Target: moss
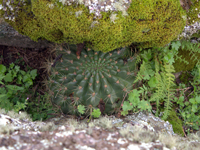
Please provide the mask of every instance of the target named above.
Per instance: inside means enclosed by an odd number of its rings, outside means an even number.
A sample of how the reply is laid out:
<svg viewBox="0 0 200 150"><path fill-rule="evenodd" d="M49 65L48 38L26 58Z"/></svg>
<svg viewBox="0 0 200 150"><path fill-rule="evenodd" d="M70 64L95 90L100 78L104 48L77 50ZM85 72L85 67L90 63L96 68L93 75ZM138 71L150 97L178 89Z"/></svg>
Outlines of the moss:
<svg viewBox="0 0 200 150"><path fill-rule="evenodd" d="M187 64L181 61L177 60L175 60L175 63L173 65L175 69L176 72L185 71L191 71L195 66L197 62L197 60L193 61L195 60L191 57L190 52L189 50L184 49L180 49L178 55L178 56L182 56L182 58L183 58L189 63ZM196 57L199 58L200 58L200 53L194 52L193 52Z"/></svg>
<svg viewBox="0 0 200 150"><path fill-rule="evenodd" d="M189 11L187 13L187 24L190 25L198 21L199 23L200 21L200 17L198 17L200 13L200 1L195 0L191 0L192 4L193 3L190 7Z"/></svg>
<svg viewBox="0 0 200 150"><path fill-rule="evenodd" d="M87 42L87 46L95 50L100 50L104 52L107 52L120 47L129 46L132 42L139 43L139 47L145 48L152 47L161 47L176 39L177 35L181 33L186 23L186 19L182 16L186 16L186 12L181 7L179 1L169 0L146 0L142 4L140 0L134 0L127 11L128 16L123 16L124 12L117 11L114 17L118 19L113 20L113 16L112 12L101 12L103 18L99 19L93 20L94 14L89 14L89 9L82 5L75 5L65 6L55 0L32 0L31 3L21 6L21 11L18 12L15 22L7 20L13 27L21 33L28 36L33 40L36 41L41 38L46 39L53 42L60 43L66 42L72 44ZM1 16L5 13L2 9L1 11ZM0 0L1 4L4 0Z"/></svg>
<svg viewBox="0 0 200 150"><path fill-rule="evenodd" d="M179 135L182 136L184 136L184 133L182 127L182 122L178 117L176 114L175 110L172 109L170 112L170 113L167 119L165 120L168 120L170 124L172 124L174 132Z"/></svg>
<svg viewBox="0 0 200 150"><path fill-rule="evenodd" d="M190 75L189 72L185 72L181 73L181 74L179 78L181 81L183 83L187 85L189 80Z"/></svg>

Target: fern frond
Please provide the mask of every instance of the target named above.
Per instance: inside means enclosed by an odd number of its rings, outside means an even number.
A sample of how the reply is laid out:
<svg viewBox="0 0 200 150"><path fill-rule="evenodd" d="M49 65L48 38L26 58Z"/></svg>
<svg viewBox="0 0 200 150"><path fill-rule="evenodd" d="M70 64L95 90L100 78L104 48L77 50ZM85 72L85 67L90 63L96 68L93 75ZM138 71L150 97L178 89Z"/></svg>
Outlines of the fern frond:
<svg viewBox="0 0 200 150"><path fill-rule="evenodd" d="M168 118L166 117L168 117L172 107L173 102L172 104L172 100L173 100L168 94L168 96L165 100L164 98L165 104L164 105L165 109L164 110L164 114L162 118L164 120Z"/></svg>
<svg viewBox="0 0 200 150"><path fill-rule="evenodd" d="M157 88L155 93L154 93L152 97L149 101L155 101L156 103L157 110L156 112L156 116L158 116L158 109L160 100L164 100L165 104L165 107L163 119L166 119L168 117L169 113L170 110L172 106L173 96L174 92L173 91L173 86L175 85L174 80L175 78L173 74L171 73L175 72L173 65L168 64L164 64L163 71L164 72L159 73L159 64L157 60L155 60L155 68L156 70L155 77L158 82L156 88Z"/></svg>
<svg viewBox="0 0 200 150"><path fill-rule="evenodd" d="M137 55L136 60L136 64L140 63L142 60L140 55Z"/></svg>
<svg viewBox="0 0 200 150"><path fill-rule="evenodd" d="M198 57L193 53L200 53L200 49L199 46L200 48L200 43L191 43L191 42L187 40L183 40L181 43L181 45L182 49L190 51L189 55L191 55L191 59L194 61L198 60L197 61L198 65L200 63Z"/></svg>
<svg viewBox="0 0 200 150"><path fill-rule="evenodd" d="M160 101L164 96L165 98L164 93L165 95L164 90L165 89L164 85L161 75L159 73L159 63L156 56L155 58L154 56L155 64L155 71L156 69L155 77L158 82L157 86L155 87L157 88L156 91L150 99L149 102L154 101L156 102L156 106L157 110L156 112L156 116L158 116L159 108Z"/></svg>
<svg viewBox="0 0 200 150"><path fill-rule="evenodd" d="M150 99L149 102L154 101L156 102L156 106L157 110L156 112L156 116L158 116L160 102L161 98L162 100L164 96L165 98L165 92L164 91L165 87L164 89L164 84L160 74L157 72L155 73L155 77L158 82L156 91Z"/></svg>
<svg viewBox="0 0 200 150"><path fill-rule="evenodd" d="M152 70L152 68L150 64L150 62L147 62L143 61L140 67L140 69L136 77L136 80L133 82L135 83L144 79L144 77L145 79L147 75L148 77L148 74L147 73Z"/></svg>
<svg viewBox="0 0 200 150"><path fill-rule="evenodd" d="M186 60L184 59L186 58L182 58L182 56L175 55L175 59L180 61L181 62L182 62L188 65L190 63Z"/></svg>
<svg viewBox="0 0 200 150"><path fill-rule="evenodd" d="M172 106L173 96L174 93L172 88L174 87L172 86L175 86L174 80L175 78L173 74L171 73L175 72L175 70L173 66L174 65L166 64L164 65L165 71L164 78L165 78L164 80L166 88L166 98L164 99L165 103L164 106L165 104L165 108L163 118L164 120L167 119L169 112Z"/></svg>

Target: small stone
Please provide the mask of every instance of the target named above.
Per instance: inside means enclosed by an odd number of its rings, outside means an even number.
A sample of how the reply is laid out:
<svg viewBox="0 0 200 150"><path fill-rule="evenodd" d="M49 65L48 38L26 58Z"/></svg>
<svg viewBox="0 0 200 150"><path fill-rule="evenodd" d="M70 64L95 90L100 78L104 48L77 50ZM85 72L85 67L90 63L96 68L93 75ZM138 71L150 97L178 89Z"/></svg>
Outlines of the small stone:
<svg viewBox="0 0 200 150"><path fill-rule="evenodd" d="M107 5L111 5L111 1L107 1Z"/></svg>

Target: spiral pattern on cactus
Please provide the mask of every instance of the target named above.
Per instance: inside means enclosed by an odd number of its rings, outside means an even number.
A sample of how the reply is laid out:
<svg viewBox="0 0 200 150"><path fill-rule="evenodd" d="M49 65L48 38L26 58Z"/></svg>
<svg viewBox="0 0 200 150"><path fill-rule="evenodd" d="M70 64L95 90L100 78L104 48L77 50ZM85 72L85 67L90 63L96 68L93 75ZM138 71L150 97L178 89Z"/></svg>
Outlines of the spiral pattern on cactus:
<svg viewBox="0 0 200 150"><path fill-rule="evenodd" d="M131 57L125 61L121 58L126 55L129 49L125 48L117 49L111 52L105 53L99 51L95 51L88 49L83 49L80 56L76 56L76 45L69 45L68 48L60 46L56 48L56 56L62 56L60 60L56 63L55 67L51 67L51 74L48 81L48 85L50 90L51 98L52 102L60 107L63 112L69 114L76 114L78 105L91 106L94 108L99 108L103 113L110 114L116 111L120 106L125 94L133 89L133 83L135 79L135 65L136 57Z"/></svg>

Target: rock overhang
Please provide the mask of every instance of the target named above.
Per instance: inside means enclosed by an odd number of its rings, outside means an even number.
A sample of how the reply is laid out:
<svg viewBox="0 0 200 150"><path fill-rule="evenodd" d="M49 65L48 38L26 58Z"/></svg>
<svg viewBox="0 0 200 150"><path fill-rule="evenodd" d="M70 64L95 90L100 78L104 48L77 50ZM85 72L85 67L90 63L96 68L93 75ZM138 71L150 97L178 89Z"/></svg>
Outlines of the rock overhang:
<svg viewBox="0 0 200 150"><path fill-rule="evenodd" d="M161 32L162 27L158 28L160 24L167 21L174 23L174 26L178 24L180 29L183 25L185 19L180 17L185 15L182 9L179 13L178 11L174 13L176 15L167 14L167 17L165 16L161 18L159 12L152 13L153 10L158 11L156 3L160 4L159 0L153 5L152 5L150 0L144 5L139 1L133 4L138 6L135 8L131 2L130 6L123 9L121 8L115 11L110 11L107 7L101 8L105 11L101 11L100 16L98 11L90 10L90 8L98 7L99 1L89 1L96 5L88 5L84 6L82 1L77 1L71 0L71 5L68 5L69 7L73 5L75 11L67 11L65 6L67 1L60 1L56 0L48 1L44 1L45 5L43 5L43 8L39 8L34 4L42 4L42 0L38 1L32 1L31 4L31 9L22 11L27 11L32 18L39 17L43 22L42 15L44 14L49 17L46 22L41 25L41 23L37 23L37 26L32 25L36 32L37 31L41 33L48 31L43 29L38 29L38 26L46 25L50 19L52 21L58 18L53 18L45 12L42 12L42 9L48 5L49 13L56 9L62 11L62 13L67 12L68 14L68 20L70 15L73 15L76 19L72 20L72 18L68 23L66 20L66 29L68 24L72 30L77 31L79 34L74 36L78 37L74 44L80 43L84 41L92 41L93 45L97 45L96 50L102 48L100 47L105 46L102 51L109 51L114 49L114 48L126 46L130 45L133 42L141 42L142 44L147 43L148 47L151 45L152 41L159 42L164 40L158 36L159 33L163 34L168 31ZM59 40L63 42L61 39L69 33L72 35L69 31L63 31L62 32L63 28L59 26L55 26L60 23L57 21L58 23L51 25L56 28L60 28L50 32L54 34L51 38L46 38L47 34L41 35L32 32L31 30L29 33L25 33L24 29L20 32L29 36L35 41L41 37L51 41L56 39L52 37L56 34L62 37ZM175 5L179 3L172 2L168 0L168 2L162 2L166 8L166 12L170 5L174 5L172 8L180 9L180 7ZM20 1L18 5L22 6L22 2L23 2L23 9L25 5L29 6L31 1ZM11 17L12 13L8 13L7 19L9 23L15 16ZM8 1L0 0L0 3L4 1L3 8L1 10L5 9L5 3L9 4L9 0ZM73 39L72 36L67 36L68 43L73 41L68 39ZM169 25L164 25L162 29L173 30L165 27ZM22 27L24 28L21 22L20 22L17 28ZM174 34L178 34L178 32L174 33L170 31L168 32L174 36L175 38ZM99 39L103 37L107 37L104 42L102 39ZM79 22L80 20L85 20L81 25ZM135 33L137 34L131 37L130 33ZM149 32L144 32L143 33L144 29L152 29L150 30L144 30ZM18 12L17 8L14 8L15 12ZM154 31L154 37L150 39ZM113 8L117 5L112 4L113 7L108 8ZM15 5L18 2L13 0ZM160 30L159 32L155 33L156 30ZM117 4L121 3L117 0ZM35 11L39 9L39 13ZM174 20L175 16L178 19ZM179 21L179 24L174 22ZM102 33L97 33L98 30ZM81 36L84 39L80 40ZM163 45L163 44L158 44L158 46ZM8 6L7 9L12 8ZM73 28L70 26L77 26ZM168 42L164 44L166 44L170 42L170 39ZM89 26L87 29L84 27ZM6 13L3 13L5 17ZM98 34L95 37L94 34ZM34 34L37 37L33 37ZM116 41L108 42L112 40ZM150 15L147 13L149 11ZM72 22L70 25L70 21ZM91 31L87 30L90 29ZM125 35L130 34L127 36ZM77 9L80 8L80 10Z"/></svg>

